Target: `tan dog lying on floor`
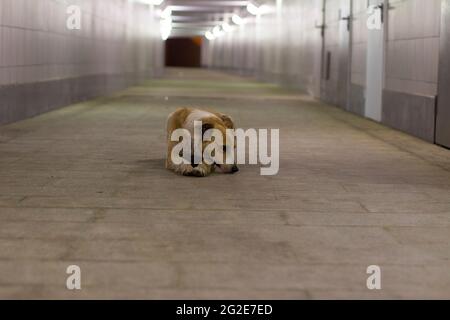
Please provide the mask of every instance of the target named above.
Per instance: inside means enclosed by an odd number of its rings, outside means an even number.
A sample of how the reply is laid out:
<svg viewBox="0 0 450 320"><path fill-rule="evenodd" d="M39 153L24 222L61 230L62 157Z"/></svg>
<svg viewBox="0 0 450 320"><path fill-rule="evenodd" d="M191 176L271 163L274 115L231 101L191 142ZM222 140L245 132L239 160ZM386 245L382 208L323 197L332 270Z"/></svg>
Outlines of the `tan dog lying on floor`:
<svg viewBox="0 0 450 320"><path fill-rule="evenodd" d="M222 133L223 141L218 142L224 154L215 156L223 157L225 163L225 153L228 151L233 152L236 150L230 150L233 146L227 145L227 141L234 141L234 137L227 139L227 129L236 129L232 120L229 116L217 112L186 108L182 108L169 115L167 125L167 129L168 151L166 163L166 168L182 175L189 176L204 177L215 171L216 166L224 173L237 173L239 170L236 164L220 164L215 163L211 165L205 164L203 160L199 165L194 164L194 157L192 152L191 164L175 164L172 160L172 150L179 142L170 140L173 132L178 129L184 129L188 130L192 138L192 147L194 144L194 121L202 121L202 136L210 129L217 129ZM203 150L213 142L202 140L202 144Z"/></svg>

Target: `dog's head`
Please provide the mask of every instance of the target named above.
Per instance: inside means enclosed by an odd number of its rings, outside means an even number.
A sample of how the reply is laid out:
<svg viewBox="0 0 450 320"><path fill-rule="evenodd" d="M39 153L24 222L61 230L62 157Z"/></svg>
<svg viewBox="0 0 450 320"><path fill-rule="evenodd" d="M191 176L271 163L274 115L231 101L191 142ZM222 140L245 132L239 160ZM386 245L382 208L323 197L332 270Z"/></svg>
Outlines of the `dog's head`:
<svg viewBox="0 0 450 320"><path fill-rule="evenodd" d="M202 120L203 150L206 150L213 147L215 151L214 154L215 159L220 160L212 164L222 172L229 174L233 174L239 171L239 169L236 163L236 139L234 135L227 131L227 129L236 129L233 121L229 116L222 114L217 114L217 117L212 117ZM207 133L213 129L220 131L222 139L218 141L215 139L211 139L211 137L207 137ZM234 164L227 164L227 154L231 154L234 154Z"/></svg>

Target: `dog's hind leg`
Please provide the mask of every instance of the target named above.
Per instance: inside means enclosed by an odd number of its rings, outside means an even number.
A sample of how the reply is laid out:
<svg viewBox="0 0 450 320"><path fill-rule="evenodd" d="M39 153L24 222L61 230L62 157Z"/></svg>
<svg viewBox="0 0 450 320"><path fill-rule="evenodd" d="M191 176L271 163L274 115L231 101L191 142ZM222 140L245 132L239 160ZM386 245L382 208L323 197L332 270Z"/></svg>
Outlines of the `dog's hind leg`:
<svg viewBox="0 0 450 320"><path fill-rule="evenodd" d="M173 132L177 129L182 128L182 125L179 118L181 113L186 112L186 109L180 109L169 115L167 122L167 129L166 127L167 135L167 146L166 169L171 170L178 174L187 175L191 173L194 168L190 165L183 164L179 165L174 164L172 160L172 149L176 146L178 142L171 141L171 136Z"/></svg>
<svg viewBox="0 0 450 320"><path fill-rule="evenodd" d="M166 162L166 167L167 169L175 172L175 173L183 175L188 176L192 175L193 169L192 165L188 164L180 164L178 165L173 163L171 154L174 147L177 143L176 142L168 141L168 151Z"/></svg>
<svg viewBox="0 0 450 320"><path fill-rule="evenodd" d="M182 164L178 165L173 163L172 158L172 150L179 142L171 141L171 136L173 132L177 129L183 128L182 124L186 118L190 110L186 108L178 110L169 116L167 124L167 143L168 145L166 163L166 168L175 172L175 173L187 176L204 177L210 174L212 170L210 166L202 164L198 166L193 166L190 164Z"/></svg>
<svg viewBox="0 0 450 320"><path fill-rule="evenodd" d="M173 170L175 173L180 174L186 176L196 176L198 175L194 173L194 168L190 165L186 164L183 164L179 165L173 165L171 169L169 170Z"/></svg>
<svg viewBox="0 0 450 320"><path fill-rule="evenodd" d="M194 168L193 169L192 174L189 175L193 176L200 177L205 177L212 173L213 169L213 166L210 166L205 164L201 164Z"/></svg>

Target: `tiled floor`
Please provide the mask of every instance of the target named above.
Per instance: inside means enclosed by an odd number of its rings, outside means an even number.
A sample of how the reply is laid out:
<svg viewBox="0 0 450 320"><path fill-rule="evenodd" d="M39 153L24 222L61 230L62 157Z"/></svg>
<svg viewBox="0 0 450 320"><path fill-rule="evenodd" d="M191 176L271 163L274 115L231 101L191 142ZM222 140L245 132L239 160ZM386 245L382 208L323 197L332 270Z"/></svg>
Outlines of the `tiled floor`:
<svg viewBox="0 0 450 320"><path fill-rule="evenodd" d="M269 85L215 72L171 69L164 79L126 90L112 97L72 106L31 119L0 128L0 298L450 298L450 152L380 125L317 102L307 97ZM164 128L167 115L179 106L209 107L228 113L244 128L281 128L281 168L278 176L262 177L257 166L243 166L239 174L231 176L216 175L203 179L181 177L164 170L165 136ZM73 263L82 268L82 290L73 292L66 290L66 268ZM382 270L382 291L369 291L366 286L368 265L379 265Z"/></svg>

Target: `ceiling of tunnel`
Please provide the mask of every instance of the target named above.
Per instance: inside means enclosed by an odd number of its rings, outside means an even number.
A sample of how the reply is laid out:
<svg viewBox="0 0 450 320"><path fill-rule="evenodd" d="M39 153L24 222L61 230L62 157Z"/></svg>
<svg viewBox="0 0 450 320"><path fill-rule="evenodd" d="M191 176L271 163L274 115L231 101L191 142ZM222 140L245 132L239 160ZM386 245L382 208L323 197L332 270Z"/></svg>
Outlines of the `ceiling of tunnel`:
<svg viewBox="0 0 450 320"><path fill-rule="evenodd" d="M170 6L172 13L171 17L172 21L172 28L171 37L193 36L198 35L203 36L207 30L211 30L214 26L222 24L227 15L238 14L244 17L251 14L247 12L246 8L249 2L251 2L257 5L261 4L261 1L233 0L165 0L160 7L163 9Z"/></svg>

